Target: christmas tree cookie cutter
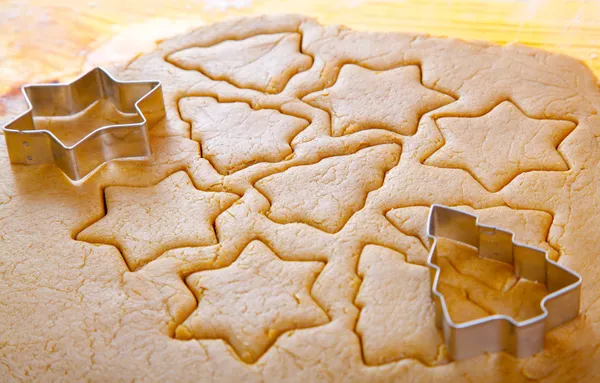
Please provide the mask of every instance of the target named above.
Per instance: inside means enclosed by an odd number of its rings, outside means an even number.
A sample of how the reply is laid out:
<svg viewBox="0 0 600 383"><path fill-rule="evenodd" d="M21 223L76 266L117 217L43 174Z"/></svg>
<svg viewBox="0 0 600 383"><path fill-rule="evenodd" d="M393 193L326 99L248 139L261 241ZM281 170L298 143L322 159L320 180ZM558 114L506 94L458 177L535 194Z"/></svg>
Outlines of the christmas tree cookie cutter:
<svg viewBox="0 0 600 383"><path fill-rule="evenodd" d="M479 224L477 216L446 206L434 204L430 210L427 226L427 234L430 240L431 248L427 263L431 271L431 290L436 309L436 325L442 329L445 344L452 359L459 360L473 357L486 352L504 351L520 358L531 356L544 348L545 333L550 330L578 316L580 304L580 293L582 278L576 273L562 266L548 258L548 251L514 242L514 233L497 227ZM542 314L523 321L517 321L512 317L504 315L493 315L461 323L452 322L444 297L437 289L440 276L440 268L437 263L437 246L438 238L450 239L476 248L480 257L507 263L513 265L516 276L545 284L549 292L540 303Z"/></svg>
<svg viewBox="0 0 600 383"><path fill-rule="evenodd" d="M63 84L40 84L26 85L22 87L28 109L5 125L3 129L10 161L19 164L36 164L55 163L72 181L80 180L104 163L111 160L134 157L148 157L151 153L148 132L148 127L166 116L160 81L118 81L101 67L97 67L69 83ZM109 100L119 111L137 115L137 122L102 126L94 130L69 147L62 142L50 131L37 129L34 117L72 116L85 110L99 100Z"/></svg>

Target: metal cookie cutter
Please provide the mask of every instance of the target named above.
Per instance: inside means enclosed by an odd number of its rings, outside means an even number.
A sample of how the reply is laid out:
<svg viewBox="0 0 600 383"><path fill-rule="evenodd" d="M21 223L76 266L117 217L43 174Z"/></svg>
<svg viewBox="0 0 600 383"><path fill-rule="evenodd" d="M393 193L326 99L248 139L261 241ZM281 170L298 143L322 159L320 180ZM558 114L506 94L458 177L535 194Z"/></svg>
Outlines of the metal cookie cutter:
<svg viewBox="0 0 600 383"><path fill-rule="evenodd" d="M2 127L3 129L11 163L34 164L55 163L69 178L76 181L81 179L105 162L115 159L134 157L145 157L151 155L151 150L148 135L148 126L165 117L165 109L160 81L118 81L102 68L98 67L66 84L46 84L26 85L21 88L29 109ZM50 131L36 129L35 117L71 116L83 111L100 99L107 99L123 113L137 114L138 122L103 126L88 134L73 145L67 147Z"/></svg>
<svg viewBox="0 0 600 383"><path fill-rule="evenodd" d="M432 296L435 302L437 326L443 330L444 339L450 356L456 360L470 358L486 352L505 351L519 358L531 356L544 348L545 332L576 317L579 313L581 278L578 274L549 259L546 251L514 242L514 233L492 226L479 224L476 216L445 206L434 204L431 208L427 225L427 233L432 245L427 264L431 269ZM532 318L519 322L506 315L494 315L458 324L452 321L444 297L437 289L440 276L440 268L437 264L437 237L450 239L477 248L480 257L503 262L513 265L516 276L545 284L550 293L542 299L540 305L543 313Z"/></svg>

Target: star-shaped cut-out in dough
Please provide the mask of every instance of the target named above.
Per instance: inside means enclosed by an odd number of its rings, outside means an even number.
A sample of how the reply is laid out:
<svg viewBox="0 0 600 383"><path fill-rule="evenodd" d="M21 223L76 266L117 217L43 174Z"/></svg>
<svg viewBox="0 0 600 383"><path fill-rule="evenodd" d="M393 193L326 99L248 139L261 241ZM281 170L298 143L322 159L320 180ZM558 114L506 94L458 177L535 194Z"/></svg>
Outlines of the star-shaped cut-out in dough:
<svg viewBox="0 0 600 383"><path fill-rule="evenodd" d="M112 186L105 188L105 199L107 211L105 216L79 233L76 239L88 242L113 245L120 250L129 268L135 270L156 258L166 251L174 248L212 245L218 243L213 226L216 217L230 206L238 199L237 195L220 192L207 192L196 189L186 172L180 171L168 177L156 185L148 187L132 187Z"/></svg>
<svg viewBox="0 0 600 383"><path fill-rule="evenodd" d="M312 105L327 110L332 115L332 135L339 136L367 129L386 129L402 135L411 135L415 134L419 120L423 114L454 101L450 96L423 86L421 82L420 67L413 65L406 66L384 71L374 71L350 63L341 68L337 81L332 87L305 96L303 100Z"/></svg>
<svg viewBox="0 0 600 383"><path fill-rule="evenodd" d="M456 168L466 170L489 191L496 193L521 173L531 171L564 171L570 169L556 148L575 127L574 123L562 120L547 120L530 118L511 102L505 100L488 113L479 117L446 117L437 119L436 122L446 142L442 147L426 160L424 164L447 168Z"/></svg>
<svg viewBox="0 0 600 383"><path fill-rule="evenodd" d="M323 262L311 262L283 261L262 242L254 241L247 246L236 261L226 268L198 272L188 277L186 282L198 299L198 308L176 329L176 337L180 339L222 339L228 342L244 362L255 363L276 340L282 334L287 331L317 326L327 323L329 319L326 313L313 299L310 293L313 284L318 274L323 268Z"/></svg>

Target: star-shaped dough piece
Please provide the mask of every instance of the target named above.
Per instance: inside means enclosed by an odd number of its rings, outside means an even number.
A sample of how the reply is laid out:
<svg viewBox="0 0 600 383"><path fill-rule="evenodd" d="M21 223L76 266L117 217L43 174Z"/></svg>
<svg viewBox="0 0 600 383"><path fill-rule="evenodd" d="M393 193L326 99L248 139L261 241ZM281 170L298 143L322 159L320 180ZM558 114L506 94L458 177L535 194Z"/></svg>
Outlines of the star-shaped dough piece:
<svg viewBox="0 0 600 383"><path fill-rule="evenodd" d="M159 256L171 248L214 245L218 242L213 228L213 224L217 216L232 205L238 198L235 194L216 192L207 192L196 189L186 172L180 171L170 176L156 185L149 187L129 187L113 186L105 188L105 198L107 212L105 216L78 234L76 239L88 242L113 245L119 249L130 269L135 270Z"/></svg>
<svg viewBox="0 0 600 383"><path fill-rule="evenodd" d="M465 169L490 192L497 192L521 173L531 171L564 171L570 168L557 150L558 146L575 127L574 123L561 120L544 120L531 118L527 116L511 102L504 101L482 117L448 117L437 119L436 122L442 133L446 142L441 148L425 161L425 164L439 167Z"/></svg>
<svg viewBox="0 0 600 383"><path fill-rule="evenodd" d="M302 100L312 105L327 110L332 115L332 135L337 136L344 135L367 129L386 129L402 135L412 135L416 133L418 122L423 114L454 101L452 97L425 87L421 83L420 67L413 65L406 66L384 71L374 71L355 65L348 64L342 67L337 80L334 86L308 95Z"/></svg>
<svg viewBox="0 0 600 383"><path fill-rule="evenodd" d="M244 362L253 363L259 359L281 334L287 331L317 326L329 322L328 316L312 298L310 292L317 275L324 268L321 262L306 262L284 261L278 257L263 242L255 241L247 246L236 261L226 268L195 273L187 278L187 283L198 299L198 308L176 331L176 337L182 339L222 339L228 342Z"/></svg>

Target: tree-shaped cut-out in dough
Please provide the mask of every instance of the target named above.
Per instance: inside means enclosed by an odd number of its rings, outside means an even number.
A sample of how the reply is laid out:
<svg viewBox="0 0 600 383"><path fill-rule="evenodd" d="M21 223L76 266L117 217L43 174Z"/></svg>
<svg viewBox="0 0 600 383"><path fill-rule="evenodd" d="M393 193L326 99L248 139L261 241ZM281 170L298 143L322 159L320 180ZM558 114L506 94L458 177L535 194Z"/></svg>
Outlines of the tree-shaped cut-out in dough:
<svg viewBox="0 0 600 383"><path fill-rule="evenodd" d="M221 103L211 97L189 97L181 100L179 104L182 117L186 120L191 122L192 127L191 132L192 139L200 142L203 157L209 160L219 173L226 175L260 162L278 162L283 160L293 152L290 143L294 136L308 126L308 121L270 109L253 110L247 103L241 102Z"/></svg>
<svg viewBox="0 0 600 383"><path fill-rule="evenodd" d="M368 193L382 186L384 174L398 163L401 147L392 143L367 148L349 155L326 158L315 164L293 167L283 172L263 178L256 183L256 188L268 197L271 202L269 217L281 223L302 222L328 232L335 232L341 229L352 215L363 207Z"/></svg>
<svg viewBox="0 0 600 383"><path fill-rule="evenodd" d="M355 301L361 310L356 329L362 340L363 353L366 363L377 365L411 357L432 364L436 359L442 340L435 323L435 311L431 295L429 279L429 269L423 266L411 264L405 261L404 255L387 248L373 245L368 245L363 249L358 268L358 275L364 278Z"/></svg>
<svg viewBox="0 0 600 383"><path fill-rule="evenodd" d="M168 61L184 69L200 71L213 79L228 81L241 88L249 88L269 93L278 93L282 91L289 80L296 73L309 69L312 63L312 58L300 52L301 35L297 33L279 33L253 36L242 40L228 40L209 47L192 47L175 52L168 56Z"/></svg>

